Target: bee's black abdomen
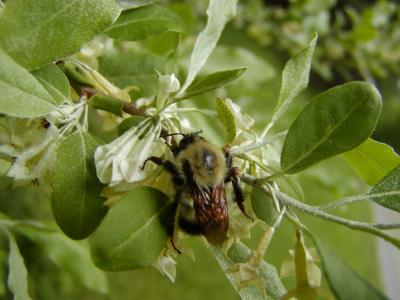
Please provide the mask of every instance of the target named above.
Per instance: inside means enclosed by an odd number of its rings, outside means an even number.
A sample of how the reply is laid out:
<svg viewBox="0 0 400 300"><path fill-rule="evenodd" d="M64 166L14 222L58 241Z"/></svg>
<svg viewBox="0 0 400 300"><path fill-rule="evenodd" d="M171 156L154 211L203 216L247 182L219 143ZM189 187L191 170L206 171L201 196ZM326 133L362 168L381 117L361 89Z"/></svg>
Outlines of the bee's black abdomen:
<svg viewBox="0 0 400 300"><path fill-rule="evenodd" d="M194 235L200 235L204 234L203 230L202 229L198 223L192 222L189 221L183 218L179 218L179 227L184 231L189 234Z"/></svg>

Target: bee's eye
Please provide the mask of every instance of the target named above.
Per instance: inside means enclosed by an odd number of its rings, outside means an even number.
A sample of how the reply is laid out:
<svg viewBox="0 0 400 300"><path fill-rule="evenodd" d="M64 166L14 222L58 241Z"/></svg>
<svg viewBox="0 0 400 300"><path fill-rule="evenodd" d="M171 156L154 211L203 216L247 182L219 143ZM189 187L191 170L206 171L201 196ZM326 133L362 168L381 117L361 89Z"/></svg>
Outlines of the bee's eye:
<svg viewBox="0 0 400 300"><path fill-rule="evenodd" d="M214 155L210 152L206 150L204 150L201 157L202 162L207 169L212 170L214 168L215 160Z"/></svg>

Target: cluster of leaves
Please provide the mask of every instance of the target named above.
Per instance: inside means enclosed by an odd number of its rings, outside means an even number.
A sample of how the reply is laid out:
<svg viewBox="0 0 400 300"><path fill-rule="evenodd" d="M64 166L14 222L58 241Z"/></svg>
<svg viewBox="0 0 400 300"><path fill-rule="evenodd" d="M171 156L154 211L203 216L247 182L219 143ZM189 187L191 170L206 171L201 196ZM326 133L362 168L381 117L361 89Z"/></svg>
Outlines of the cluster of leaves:
<svg viewBox="0 0 400 300"><path fill-rule="evenodd" d="M400 15L399 6L392 1L377 1L371 5L369 1L308 0L304 1L288 1L287 5L277 5L268 1L257 1L245 2L241 4L242 12L240 25L246 28L251 36L255 37L264 46L277 45L291 56L298 52L316 30L319 34L319 46L316 50L313 68L325 79L330 81L339 75L345 80L350 80L354 78L362 78L369 81L376 79L400 74L399 64L400 58L398 52Z"/></svg>
<svg viewBox="0 0 400 300"><path fill-rule="evenodd" d="M210 246L211 251L242 299L286 298L313 299L318 296L330 297L328 292L320 288L320 273L316 262L319 256L332 292L338 299L362 299L364 294L373 299L387 298L342 261L309 229L295 216L297 211L378 236L400 248L400 240L386 233L388 229L398 228L400 224L375 224L343 219L325 211L361 200L370 200L398 212L400 197L399 187L400 159L388 146L369 139L376 125L381 107L380 93L368 82L352 82L332 88L312 98L297 116L289 129L275 135L271 130L299 93L306 89L317 37L288 61L282 73L282 83L273 117L260 134L253 130L253 120L228 98L216 99L216 111L185 106L183 101L222 87L244 74L244 67L198 76L215 47L225 26L236 14L236 0L211 0L207 11L208 21L193 45L190 36L185 39L186 25L177 14L150 1L75 1L69 2L46 0L37 5L25 0L7 1L2 8L0 20L0 126L0 154L8 176L14 178L14 185L38 185L42 192L51 195L53 215L60 229L71 239L79 240L90 237L91 256L97 267L110 272L153 266L173 280L175 276L175 253L169 244L168 230L173 219L170 179L160 168L151 167L141 168L146 158L153 155L172 156L160 137L161 132L182 132L198 130L186 117L188 113L197 112L218 119L225 130L225 146L229 148L241 172L242 182L248 186L255 223L235 214L237 207L231 206L231 227L228 240L222 249ZM15 238L22 236L40 244L55 263L67 269L66 257L58 255L61 246L71 250L67 254L80 258L83 271L75 275L88 287L105 292L104 277L94 270L83 247L36 223L18 221L2 216L0 224L8 241L8 289L16 299L29 299L27 272ZM339 153L349 162L371 188L367 194L346 198L324 207L315 207L302 202L302 189L293 175ZM275 267L264 261L263 256L283 217L294 226L296 239L291 259L282 270L285 275L296 274L297 286L287 292ZM158 35L174 42L162 55L149 54L150 44L131 43ZM260 225L264 233L257 247L253 251L239 241L255 225ZM180 49L193 48L189 63L182 68ZM318 256L306 247L303 234L307 235L317 248ZM91 282L86 275L94 274Z"/></svg>

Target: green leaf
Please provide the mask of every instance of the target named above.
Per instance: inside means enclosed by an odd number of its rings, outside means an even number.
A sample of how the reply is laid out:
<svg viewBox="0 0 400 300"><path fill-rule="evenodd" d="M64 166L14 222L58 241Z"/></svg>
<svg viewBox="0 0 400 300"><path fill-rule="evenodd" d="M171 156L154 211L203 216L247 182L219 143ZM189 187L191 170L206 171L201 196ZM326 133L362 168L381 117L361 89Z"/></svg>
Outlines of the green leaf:
<svg viewBox="0 0 400 300"><path fill-rule="evenodd" d="M313 236L313 240L317 248L321 258L324 271L326 277L333 293L338 300L352 300L356 299L371 300L376 300L389 299L358 274L349 266L338 257L325 245L318 239Z"/></svg>
<svg viewBox="0 0 400 300"><path fill-rule="evenodd" d="M7 293L7 285L6 287L7 279L7 273L6 275L7 264L8 252L6 252L6 249L0 249L0 298L4 298L5 300Z"/></svg>
<svg viewBox="0 0 400 300"><path fill-rule="evenodd" d="M43 251L62 271L70 274L77 282L90 289L103 293L108 293L108 286L106 274L96 267L91 260L90 253L87 243L83 242L74 241L68 238L64 235L56 231L45 228L41 228L37 226L32 226L24 224L20 224L17 228L20 233L26 236L31 240L40 246Z"/></svg>
<svg viewBox="0 0 400 300"><path fill-rule="evenodd" d="M372 200L381 205L390 209L400 212L400 165L399 165L389 173L370 190L367 195L369 196L373 196Z"/></svg>
<svg viewBox="0 0 400 300"><path fill-rule="evenodd" d="M272 197L263 192L260 188L254 187L251 193L251 202L252 208L258 219L263 221L272 226L274 224L278 214L274 206Z"/></svg>
<svg viewBox="0 0 400 300"><path fill-rule="evenodd" d="M117 0L120 7L124 10L135 8L151 4L157 1L158 0Z"/></svg>
<svg viewBox="0 0 400 300"><path fill-rule="evenodd" d="M16 63L0 48L0 113L4 113L11 116L24 118L41 116L46 114L55 109L56 102L36 79L25 69Z"/></svg>
<svg viewBox="0 0 400 300"><path fill-rule="evenodd" d="M193 97L197 95L205 93L212 90L216 89L229 83L233 81L239 77L243 74L247 67L244 67L235 69L222 71L210 74L200 79L194 81L187 89L184 95L178 98L181 99L185 99Z"/></svg>
<svg viewBox="0 0 400 300"><path fill-rule="evenodd" d="M158 86L158 78L156 74L156 70L160 70L162 67L162 59L158 56L147 54L143 54L131 52L127 52L121 53L121 52L108 54L99 58L99 72L111 82L121 88L124 88L128 86L137 86L141 92L135 93L134 98L138 98L142 97L151 98L156 94Z"/></svg>
<svg viewBox="0 0 400 300"><path fill-rule="evenodd" d="M89 99L89 103L92 104L93 108L107 111L112 113L118 116L122 116L122 111L123 101L117 98L111 96L98 93L96 93Z"/></svg>
<svg viewBox="0 0 400 300"><path fill-rule="evenodd" d="M139 116L133 116L123 120L119 125L117 130L118 132L118 136L120 136L125 132L131 128L137 125L144 120L145 117Z"/></svg>
<svg viewBox="0 0 400 300"><path fill-rule="evenodd" d="M210 0L209 6L207 12L208 17L207 24L203 31L199 34L191 56L187 78L178 95L179 96L183 95L186 90L191 84L200 70L206 62L216 45L227 22L229 22L236 14L236 8L237 0Z"/></svg>
<svg viewBox="0 0 400 300"><path fill-rule="evenodd" d="M31 299L28 292L28 276L26 267L24 261L14 237L8 230L4 229L6 231L9 241L9 257L8 261L9 267L8 282L8 286L10 290L14 295L13 300L27 300Z"/></svg>
<svg viewBox="0 0 400 300"><path fill-rule="evenodd" d="M333 156L352 149L358 146L370 136L374 129L378 119L381 107L381 98L379 93L372 84L362 82L351 82L330 89L322 93L311 99L290 127L287 134L283 147L281 155L281 163L282 173L296 173L318 162Z"/></svg>
<svg viewBox="0 0 400 300"><path fill-rule="evenodd" d="M349 165L370 185L374 185L386 175L390 171L400 164L400 158L390 146L386 144L378 142L372 139L368 139L363 143L349 152L342 154L342 156Z"/></svg>
<svg viewBox="0 0 400 300"><path fill-rule="evenodd" d="M126 193L110 210L95 233L91 241L92 251L92 257L96 265L102 269L109 271L119 271L139 268L151 265L155 260L165 246L168 238L168 230L172 223L172 204L169 200L167 195L153 188L147 187L138 187Z"/></svg>
<svg viewBox="0 0 400 300"><path fill-rule="evenodd" d="M274 121L280 117L286 110L296 96L307 87L309 80L309 75L311 67L311 63L317 40L317 34L311 41L309 45L288 61L285 66L282 73L282 82L278 100L273 117Z"/></svg>
<svg viewBox="0 0 400 300"><path fill-rule="evenodd" d="M103 204L103 200L100 196L103 186L97 179L93 156L98 143L87 133L77 131L69 136L63 141L59 147L58 155L53 178L53 190L52 209L57 223L66 235L74 239L83 239L92 233L99 224L106 213L107 209Z"/></svg>
<svg viewBox="0 0 400 300"><path fill-rule="evenodd" d="M231 144L234 139L236 136L236 125L234 117L232 113L228 107L225 103L224 100L217 98L216 101L216 107L217 117L222 124L224 128L226 133L226 137L225 140L226 144Z"/></svg>
<svg viewBox="0 0 400 300"><path fill-rule="evenodd" d="M106 30L105 34L115 39L133 41L143 40L149 37L158 35L164 32L170 31L175 32L182 33L186 31L185 25L178 15L167 9L161 6L152 4L150 5L123 11L117 21Z"/></svg>
<svg viewBox="0 0 400 300"><path fill-rule="evenodd" d="M69 82L67 78L63 72L55 64L51 64L31 72L53 98L58 105L64 102L69 98L70 92L70 87Z"/></svg>
<svg viewBox="0 0 400 300"><path fill-rule="evenodd" d="M226 270L234 265L234 264L247 262L251 254L251 250L248 247L241 243L235 243L228 249L228 255L223 254L219 249L213 246L210 248L214 256L222 269L222 270ZM285 288L282 283L275 267L263 261L261 265L260 275L266 280L266 293L273 299L279 300L286 292ZM250 300L265 299L257 288L251 286L237 289L235 285L235 280L233 275L227 274L228 279L239 293L242 299L246 300Z"/></svg>
<svg viewBox="0 0 400 300"><path fill-rule="evenodd" d="M101 0L97 1L85 0L73 0L69 1L51 0L32 1L28 0L15 0L6 2L0 22L0 46L20 64L30 70L43 66L74 53L86 42L91 40L96 34L100 33L117 19L120 13L120 8L114 0Z"/></svg>

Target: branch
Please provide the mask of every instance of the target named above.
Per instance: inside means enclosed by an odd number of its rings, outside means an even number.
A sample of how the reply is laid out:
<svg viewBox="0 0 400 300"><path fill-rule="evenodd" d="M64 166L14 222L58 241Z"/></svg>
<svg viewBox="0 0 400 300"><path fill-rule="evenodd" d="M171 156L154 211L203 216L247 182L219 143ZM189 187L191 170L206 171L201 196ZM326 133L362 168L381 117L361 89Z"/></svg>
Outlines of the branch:
<svg viewBox="0 0 400 300"><path fill-rule="evenodd" d="M274 191L275 196L281 205L285 205L289 207L295 208L301 211L309 214L316 217L320 218L339 224L343 225L351 229L362 231L373 234L380 237L389 242L395 246L400 249L400 240L385 233L378 229L391 229L398 228L399 224L376 224L357 221L350 220L332 215L323 211L317 207L314 207L301 202L279 191ZM271 193L266 186L259 182L260 181L256 178L245 174L241 175L241 179L244 183L261 188L266 194L271 195Z"/></svg>
<svg viewBox="0 0 400 300"><path fill-rule="evenodd" d="M392 192L388 192L373 194L368 195L368 194L363 195L359 195L346 197L340 200L327 204L319 206L317 207L321 210L330 210L338 208L342 206L343 206L355 203L376 198L384 197L389 196L399 195L399 191L390 191Z"/></svg>

